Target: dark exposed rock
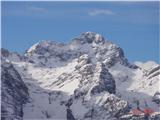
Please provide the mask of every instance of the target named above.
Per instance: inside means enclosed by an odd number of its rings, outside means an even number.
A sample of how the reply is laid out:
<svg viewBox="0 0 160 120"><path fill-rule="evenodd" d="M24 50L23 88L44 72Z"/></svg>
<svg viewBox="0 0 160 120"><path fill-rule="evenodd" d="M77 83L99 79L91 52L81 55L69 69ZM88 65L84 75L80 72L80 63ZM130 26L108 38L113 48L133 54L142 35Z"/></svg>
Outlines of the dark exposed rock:
<svg viewBox="0 0 160 120"><path fill-rule="evenodd" d="M15 52L11 52L6 49L2 48L0 50L1 55L1 59L8 59L8 60L17 62L20 61L25 61L26 59L26 57Z"/></svg>
<svg viewBox="0 0 160 120"><path fill-rule="evenodd" d="M152 101L158 104L160 104L160 92L157 91L154 95L152 99Z"/></svg>
<svg viewBox="0 0 160 120"><path fill-rule="evenodd" d="M95 75L94 79L97 79L94 81L98 81L98 85L96 85L96 86L92 88L91 93L92 94L101 93L99 92L108 91L110 93L111 93L115 94L116 90L115 80L114 80L112 76L106 68L104 64L102 63L97 63L97 65L95 71Z"/></svg>
<svg viewBox="0 0 160 120"><path fill-rule="evenodd" d="M7 49L1 48L1 55L5 57L8 57L10 53Z"/></svg>
<svg viewBox="0 0 160 120"><path fill-rule="evenodd" d="M14 119L21 120L23 116L23 103L24 105L27 101L29 95L28 93L28 89L22 80L18 72L14 69L13 65L9 63L3 62L1 67L2 69L1 77L2 89L2 94L1 103L2 101L1 118L4 120L12 120Z"/></svg>
<svg viewBox="0 0 160 120"><path fill-rule="evenodd" d="M104 104L105 109L107 109L110 113L111 111L111 114L117 118L119 118L119 116L123 115L127 112L128 112L130 108L127 101L125 101L120 98L119 98L116 96L112 94L110 95L106 98L106 100Z"/></svg>
<svg viewBox="0 0 160 120"><path fill-rule="evenodd" d="M148 76L154 73L159 71L160 69L160 65L158 65L158 66L152 69L147 72L146 76Z"/></svg>
<svg viewBox="0 0 160 120"><path fill-rule="evenodd" d="M70 108L67 108L67 120L75 120L75 119Z"/></svg>

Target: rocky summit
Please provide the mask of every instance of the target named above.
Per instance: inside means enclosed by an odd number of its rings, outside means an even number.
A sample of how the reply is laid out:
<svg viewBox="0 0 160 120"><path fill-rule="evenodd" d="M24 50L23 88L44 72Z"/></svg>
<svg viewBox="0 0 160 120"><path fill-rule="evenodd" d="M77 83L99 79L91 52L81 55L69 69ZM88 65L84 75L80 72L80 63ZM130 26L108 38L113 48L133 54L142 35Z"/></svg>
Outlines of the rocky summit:
<svg viewBox="0 0 160 120"><path fill-rule="evenodd" d="M1 120L36 120L34 119L42 120L159 120L160 118L159 108L160 104L160 92L159 85L160 81L159 77L160 73L160 65L152 61L145 62L135 61L134 63L130 63L127 59L122 49L99 34L91 32L85 32L74 38L67 44L59 43L51 41L41 41L32 46L22 54L11 52L5 49L1 49L1 85L2 95Z"/></svg>

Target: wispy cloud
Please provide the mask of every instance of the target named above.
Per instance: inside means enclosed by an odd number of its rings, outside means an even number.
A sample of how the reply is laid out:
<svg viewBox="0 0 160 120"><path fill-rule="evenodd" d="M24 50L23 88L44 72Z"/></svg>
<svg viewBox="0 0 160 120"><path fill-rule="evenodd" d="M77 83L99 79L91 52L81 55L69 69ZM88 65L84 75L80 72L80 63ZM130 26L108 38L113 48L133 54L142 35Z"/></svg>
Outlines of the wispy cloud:
<svg viewBox="0 0 160 120"><path fill-rule="evenodd" d="M48 15L50 11L46 8L45 7L33 6L29 5L31 6L27 5L25 5L23 6L11 9L8 9L4 10L3 8L3 15L8 16L23 16L28 17L32 16L37 17L47 16Z"/></svg>
<svg viewBox="0 0 160 120"><path fill-rule="evenodd" d="M27 8L29 9L28 10L32 11L30 12L41 13L48 13L48 10L45 8L32 6Z"/></svg>
<svg viewBox="0 0 160 120"><path fill-rule="evenodd" d="M91 16L106 15L112 15L116 14L112 11L107 9L96 9L88 11L88 14Z"/></svg>

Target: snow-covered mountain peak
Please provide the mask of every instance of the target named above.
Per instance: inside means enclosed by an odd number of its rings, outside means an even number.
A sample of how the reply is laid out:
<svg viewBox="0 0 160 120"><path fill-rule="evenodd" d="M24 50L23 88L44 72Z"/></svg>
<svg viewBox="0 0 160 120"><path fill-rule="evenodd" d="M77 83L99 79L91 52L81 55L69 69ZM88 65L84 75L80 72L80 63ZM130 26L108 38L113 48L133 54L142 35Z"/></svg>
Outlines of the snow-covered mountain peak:
<svg viewBox="0 0 160 120"><path fill-rule="evenodd" d="M66 64L79 57L84 54L87 54L90 59L94 62L103 62L107 67L111 67L117 63L118 63L122 64L131 68L137 68L137 66L133 65L130 64L125 57L123 50L119 47L113 43L109 41L104 39L101 35L93 32L87 32L80 34L78 37L74 38L71 42L67 44L59 43L52 41L43 40L35 44L28 49L23 56L19 56L18 54L12 54L8 56L9 53L6 51L3 52L5 57L10 60L15 59L14 61L19 61L22 59L31 63L33 63L38 66L53 67L61 66Z"/></svg>
<svg viewBox="0 0 160 120"><path fill-rule="evenodd" d="M129 110L136 108L134 100L138 100L140 104L139 106L142 110L146 107L146 103L152 110L158 111L158 104L160 103L159 94L159 85L160 65L153 62L145 62L147 63L138 62L134 65L130 64L127 60L122 49L113 43L105 39L99 34L91 32L85 32L80 35L67 44L62 44L50 41L40 41L27 50L25 54L21 56L15 53L10 52L4 49L1 49L2 64L7 61L13 66L21 78L28 89L25 93L29 92L29 98L23 109L24 119L44 119L85 120L120 120L121 115L128 114ZM7 77L16 73L12 72L7 74L1 73L9 80L13 80ZM18 116L22 117L22 111L18 111ZM4 101L9 107L10 103L5 102L6 96L5 97ZM7 89L13 89L9 86L6 86ZM9 65L6 70L10 71ZM15 84L19 82L16 79ZM16 101L15 97L12 101ZM154 99L152 100L153 95Z"/></svg>
<svg viewBox="0 0 160 120"><path fill-rule="evenodd" d="M128 63L127 59L125 58L123 50L119 47L111 42L107 40L107 41L99 34L92 32L86 32L71 40L73 41L67 44L62 44L50 41L42 41L34 45L26 52L25 56L28 57L29 61L40 64L41 65L48 65L49 63L52 68L52 64L50 64L50 63L54 61L63 61L64 63L67 62L71 61L76 58L80 57L81 55L86 54L95 62L99 61L102 62L109 67L113 66L117 62L127 66L130 67L134 67L132 68L136 67Z"/></svg>

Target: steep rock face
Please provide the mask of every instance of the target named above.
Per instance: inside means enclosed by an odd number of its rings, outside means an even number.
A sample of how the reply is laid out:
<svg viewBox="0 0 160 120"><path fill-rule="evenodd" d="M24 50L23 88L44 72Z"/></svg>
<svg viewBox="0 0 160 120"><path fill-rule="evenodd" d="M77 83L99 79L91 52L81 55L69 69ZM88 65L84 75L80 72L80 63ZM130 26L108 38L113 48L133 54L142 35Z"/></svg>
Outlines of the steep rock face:
<svg viewBox="0 0 160 120"><path fill-rule="evenodd" d="M97 85L92 89L91 93L94 94L98 92L98 93L104 91L108 91L110 93L116 94L115 93L116 88L115 81L112 76L106 68L104 64L99 62L98 62L96 66L95 72L94 79L96 79L96 82L98 79L98 85Z"/></svg>
<svg viewBox="0 0 160 120"><path fill-rule="evenodd" d="M94 66L91 60L87 54L83 54L85 55L80 56L79 60L78 58L78 63L75 68L76 68L76 69L79 73L81 77L79 86L78 86L79 88L74 91L75 98L76 97L80 97L78 96L86 95L91 88L91 85L92 87L94 81L93 80L94 72L93 74Z"/></svg>
<svg viewBox="0 0 160 120"><path fill-rule="evenodd" d="M84 54L78 59L78 63L76 67L76 71L77 69L81 75L81 79L77 89L75 89L74 93L68 101L66 105L67 105L72 112L72 116L73 115L75 119L81 119L85 120L90 119L96 120L99 119L103 120L107 119L112 120L118 119L119 116L123 114L129 109L128 104L127 102L121 99L110 93L115 93L115 82L112 76L105 67L103 63L99 63L99 62L95 65L91 60L91 59L88 55ZM75 108L80 108L78 109Z"/></svg>
<svg viewBox="0 0 160 120"><path fill-rule="evenodd" d="M1 72L1 83L2 87L1 89L2 91L1 96L2 94L1 102L2 106L1 107L1 119L4 120L11 120L16 119L21 120L23 116L23 104L25 104L29 95L28 94L28 90L26 86L22 80L19 74L14 68L11 63L3 62L2 61Z"/></svg>
<svg viewBox="0 0 160 120"><path fill-rule="evenodd" d="M112 76L108 71L103 63L97 62L97 64L96 65L92 63L91 58L86 54L83 55L79 57L81 58L78 59L78 63L76 67L76 68L79 72L81 74L82 78L80 81L79 89L82 89L86 91L90 91L89 95L90 94L96 94L100 93L104 91L106 91L110 93L115 93L116 88L115 83L115 82Z"/></svg>
<svg viewBox="0 0 160 120"><path fill-rule="evenodd" d="M74 115L73 117L72 112L68 107L67 110L67 120L75 120Z"/></svg>

